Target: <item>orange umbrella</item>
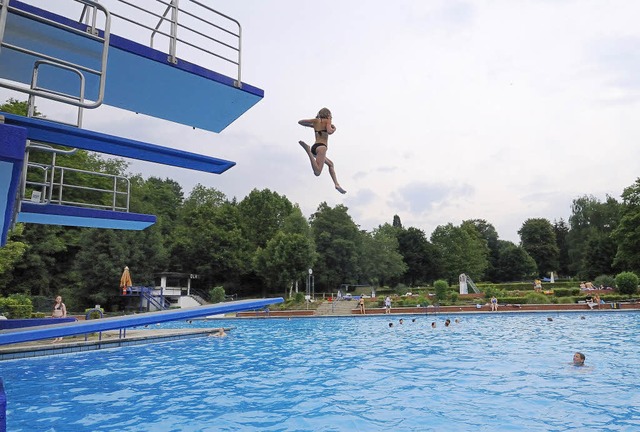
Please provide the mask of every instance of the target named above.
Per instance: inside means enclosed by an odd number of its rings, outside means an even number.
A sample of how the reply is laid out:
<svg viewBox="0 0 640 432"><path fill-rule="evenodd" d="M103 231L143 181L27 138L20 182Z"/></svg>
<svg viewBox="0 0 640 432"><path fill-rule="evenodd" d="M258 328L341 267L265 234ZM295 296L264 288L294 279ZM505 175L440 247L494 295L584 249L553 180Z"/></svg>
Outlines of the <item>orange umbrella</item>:
<svg viewBox="0 0 640 432"><path fill-rule="evenodd" d="M130 272L128 266L125 266L123 273L120 280L120 286L122 290L122 294L125 295L127 294L127 288L132 286L132 282Z"/></svg>

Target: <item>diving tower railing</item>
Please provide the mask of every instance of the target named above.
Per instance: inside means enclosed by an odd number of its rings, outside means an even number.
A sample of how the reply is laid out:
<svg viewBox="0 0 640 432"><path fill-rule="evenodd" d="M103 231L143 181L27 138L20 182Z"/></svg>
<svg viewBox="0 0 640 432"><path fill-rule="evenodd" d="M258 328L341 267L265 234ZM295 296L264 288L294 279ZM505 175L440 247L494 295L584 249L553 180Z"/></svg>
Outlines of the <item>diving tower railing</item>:
<svg viewBox="0 0 640 432"><path fill-rule="evenodd" d="M113 18L113 29L117 32L123 22L148 31L148 47L157 49L156 36L164 36L167 40L167 47L158 49L168 52L167 61L177 65L179 61L178 54L188 54L187 49L181 51L180 43L196 51L199 62L203 60L201 54L206 54L205 66L212 67L227 63L234 69L235 86L242 87L242 28L240 22L196 0L136 0L137 4L124 0L96 0L107 6ZM79 20L85 20L86 5ZM164 12L160 12L164 6ZM130 18L136 15L136 19Z"/></svg>
<svg viewBox="0 0 640 432"><path fill-rule="evenodd" d="M127 177L116 175L77 169L55 165L55 153L52 163L48 164L29 162L27 166L27 173L20 199L37 203L48 204L67 205L128 212L130 207L130 181ZM92 198L91 202L81 201L74 197L74 192L82 191ZM93 185L102 183L104 187L91 187L80 184L80 180L87 181L87 176ZM34 178L34 173L38 178Z"/></svg>
<svg viewBox="0 0 640 432"><path fill-rule="evenodd" d="M87 11L87 21L92 23L90 27L72 26L59 22L44 14L39 14L28 8L13 7L12 4L23 5L15 0L0 0L0 52L12 51L3 62L13 62L1 76L0 86L34 96L40 96L53 100L80 107L93 108L100 106L103 102L105 86L110 33L110 15L106 8L90 0L73 0L84 4ZM96 42L95 57L76 57L87 61L85 63L74 61L73 56L62 47L56 47L54 42L57 37L49 38L46 34L32 30L28 24L31 20L50 28L59 37L62 32L71 32L82 39ZM56 91L54 87L43 88L31 85L20 85L34 82L41 73L39 67L44 64L81 77L78 95L64 91ZM87 78L86 73L98 79L96 99L92 102L85 102L81 96L84 91ZM15 76L17 70L24 70L24 67L32 68L31 76ZM99 34L97 27L99 13L104 14L102 30ZM57 79L68 76L63 72L61 76L59 72L54 74Z"/></svg>
<svg viewBox="0 0 640 432"><path fill-rule="evenodd" d="M238 21L209 7L198 0L143 0L135 2L122 0L103 0L99 3L91 0L37 1L0 0L0 86L87 108L95 108L102 103L127 110L215 132L221 131L264 97L264 91L242 82L242 30ZM44 65L38 75L38 86L31 85L37 60ZM158 50L160 37L168 39L167 49ZM86 9L69 13L69 4ZM114 33L114 29L131 36L129 40ZM146 38L145 42L135 41L141 37ZM38 4L47 10L31 5ZM58 10L59 15L49 10Z"/></svg>

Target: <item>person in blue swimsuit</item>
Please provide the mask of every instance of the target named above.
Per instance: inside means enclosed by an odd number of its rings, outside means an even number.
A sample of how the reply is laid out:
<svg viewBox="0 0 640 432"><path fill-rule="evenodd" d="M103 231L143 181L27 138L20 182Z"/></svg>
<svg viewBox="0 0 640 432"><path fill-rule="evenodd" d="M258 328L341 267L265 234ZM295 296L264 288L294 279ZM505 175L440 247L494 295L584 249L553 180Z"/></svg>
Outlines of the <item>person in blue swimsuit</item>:
<svg viewBox="0 0 640 432"><path fill-rule="evenodd" d="M315 142L311 147L303 141L298 141L308 155L314 174L318 177L322 172L325 163L328 167L330 175L334 183L335 187L340 193L344 194L347 192L338 183L333 162L326 157L328 146L328 136L332 134L336 131L336 127L332 123L332 114L328 108L322 108L314 119L303 119L298 122L300 125L314 128Z"/></svg>

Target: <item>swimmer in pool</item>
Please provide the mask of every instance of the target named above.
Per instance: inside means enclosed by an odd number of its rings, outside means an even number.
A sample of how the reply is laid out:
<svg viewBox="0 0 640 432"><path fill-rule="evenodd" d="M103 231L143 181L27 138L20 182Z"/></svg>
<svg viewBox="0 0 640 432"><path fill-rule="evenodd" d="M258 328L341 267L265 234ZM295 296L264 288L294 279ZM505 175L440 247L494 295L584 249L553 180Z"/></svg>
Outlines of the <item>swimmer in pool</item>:
<svg viewBox="0 0 640 432"><path fill-rule="evenodd" d="M584 354L580 352L576 352L573 356L573 365L576 366L584 366L584 363L586 358Z"/></svg>
<svg viewBox="0 0 640 432"><path fill-rule="evenodd" d="M209 334L209 337L226 337L227 335L224 329L225 328L219 328L217 332L218 333L213 333Z"/></svg>

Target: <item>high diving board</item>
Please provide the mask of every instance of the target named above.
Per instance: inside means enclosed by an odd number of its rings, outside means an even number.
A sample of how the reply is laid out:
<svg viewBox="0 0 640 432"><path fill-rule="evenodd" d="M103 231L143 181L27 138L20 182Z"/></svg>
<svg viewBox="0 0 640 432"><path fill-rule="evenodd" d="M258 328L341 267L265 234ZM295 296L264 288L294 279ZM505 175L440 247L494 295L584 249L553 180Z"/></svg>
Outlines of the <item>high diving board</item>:
<svg viewBox="0 0 640 432"><path fill-rule="evenodd" d="M127 328L171 321L192 319L204 316L259 309L269 305L285 302L282 297L275 298L244 300L187 308L108 318L60 324L54 324L45 326L14 329L0 331L0 345L24 342L111 330Z"/></svg>
<svg viewBox="0 0 640 432"><path fill-rule="evenodd" d="M214 132L220 132L263 98L263 90L178 58L175 64L169 59L166 53L112 34L106 39L108 46L104 90L104 104ZM46 56L63 60L67 64L83 65L88 70L99 71L104 45L92 35L65 30L65 28L86 31L87 25L16 0L10 0L0 58L0 78L30 86L35 62L45 57L33 53L42 53ZM46 64L38 75L38 86L62 94L79 96L79 82L74 73L67 69ZM84 99L94 101L99 99L100 76L94 73L83 73L85 80ZM97 36L105 35L101 29Z"/></svg>

